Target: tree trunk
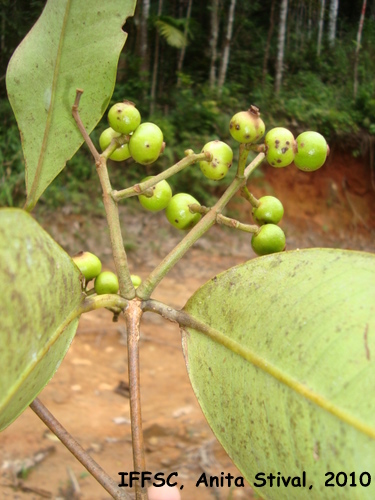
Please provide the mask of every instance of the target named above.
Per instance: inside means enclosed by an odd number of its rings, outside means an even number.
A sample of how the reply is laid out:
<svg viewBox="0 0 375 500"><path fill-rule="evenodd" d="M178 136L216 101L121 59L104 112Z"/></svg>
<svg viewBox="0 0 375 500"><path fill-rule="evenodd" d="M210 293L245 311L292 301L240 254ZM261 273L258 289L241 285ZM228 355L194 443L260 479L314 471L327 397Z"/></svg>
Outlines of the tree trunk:
<svg viewBox="0 0 375 500"><path fill-rule="evenodd" d="M324 22L325 4L325 0L320 0L320 6L319 25L318 34L317 51L317 55L319 59L321 52L322 37L323 33Z"/></svg>
<svg viewBox="0 0 375 500"><path fill-rule="evenodd" d="M189 0L187 10L186 18L186 22L184 32L185 39L187 40L188 32L188 28L189 22L191 15L192 4L192 0ZM186 50L186 46L183 46L181 50L178 62L177 72L180 73L182 70L183 63L185 55ZM180 82L180 77L178 77L177 85L178 84L179 86Z"/></svg>
<svg viewBox="0 0 375 500"><path fill-rule="evenodd" d="M280 8L280 22L279 27L278 46L277 63L276 70L275 91L277 95L280 91L282 80L283 67L284 59L284 50L285 40L286 26L288 6L288 0L282 0Z"/></svg>
<svg viewBox="0 0 375 500"><path fill-rule="evenodd" d="M151 85L150 104L150 114L152 115L154 111L155 105L155 101L157 81L157 77L159 61L159 46L160 40L159 35L156 29L155 42L154 59L153 64L152 81ZM157 14L159 18L162 12L163 0L159 0L158 7L158 12Z"/></svg>
<svg viewBox="0 0 375 500"><path fill-rule="evenodd" d="M219 74L218 82L218 86L220 93L225 82L228 64L229 63L230 47L232 36L233 27L234 19L234 15L236 0L231 0L229 11L228 20L227 30L225 39L223 52Z"/></svg>
<svg viewBox="0 0 375 500"><path fill-rule="evenodd" d="M147 25L149 16L150 6L150 0L142 0L142 8L140 28L140 42L141 72L141 79L144 80L149 69L148 44L148 34Z"/></svg>
<svg viewBox="0 0 375 500"><path fill-rule="evenodd" d="M275 4L275 0L272 0L270 15L270 22L267 39L264 56L263 62L262 79L262 85L264 85L267 73L267 67L268 63L270 46L274 28L274 16Z"/></svg>
<svg viewBox="0 0 375 500"><path fill-rule="evenodd" d="M358 67L359 55L361 40L364 21L367 2L367 0L363 0L362 8L359 25L357 35L356 50L355 54L354 71L354 86L353 91L354 99L356 99L357 92L358 88Z"/></svg>
<svg viewBox="0 0 375 500"><path fill-rule="evenodd" d="M210 75L209 82L210 80L210 87L214 88L216 84L216 70L217 48L218 35L219 27L218 12L218 8L219 0L212 0L211 7L211 37L210 42L211 52Z"/></svg>
<svg viewBox="0 0 375 500"><path fill-rule="evenodd" d="M339 0L331 0L330 4L329 21L329 32L328 36L329 44L332 48L335 44L336 34L337 16L338 12Z"/></svg>

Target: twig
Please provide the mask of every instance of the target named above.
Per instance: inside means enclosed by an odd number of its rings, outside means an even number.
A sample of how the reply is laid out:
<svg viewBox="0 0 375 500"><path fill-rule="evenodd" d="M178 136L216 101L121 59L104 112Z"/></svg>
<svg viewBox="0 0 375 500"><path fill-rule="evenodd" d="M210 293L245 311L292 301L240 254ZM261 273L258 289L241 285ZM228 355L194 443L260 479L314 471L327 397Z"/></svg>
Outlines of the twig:
<svg viewBox="0 0 375 500"><path fill-rule="evenodd" d="M81 133L89 147L94 157L98 174L103 192L103 199L110 235L112 249L115 266L119 281L120 291L121 296L130 299L135 298L135 290L130 277L129 267L127 261L127 257L122 236L117 203L112 197L112 189L108 174L106 162L106 158L99 154L87 133L81 120L78 110L79 103L83 90L77 88L75 102L72 109L73 116Z"/></svg>
<svg viewBox="0 0 375 500"><path fill-rule="evenodd" d="M132 500L132 497L125 491L119 489L117 483L106 473L69 433L49 411L41 402L37 397L30 405L30 407L45 424L60 440L67 448L88 471L103 487L115 500Z"/></svg>

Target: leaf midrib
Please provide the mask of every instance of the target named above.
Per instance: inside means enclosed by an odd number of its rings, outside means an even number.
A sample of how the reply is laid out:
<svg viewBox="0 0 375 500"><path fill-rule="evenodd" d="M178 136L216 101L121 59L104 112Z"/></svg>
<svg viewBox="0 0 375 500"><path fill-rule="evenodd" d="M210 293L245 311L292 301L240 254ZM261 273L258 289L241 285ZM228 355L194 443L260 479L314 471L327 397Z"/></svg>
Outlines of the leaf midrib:
<svg viewBox="0 0 375 500"><path fill-rule="evenodd" d="M47 146L53 115L57 84L61 60L62 49L64 44L64 37L66 30L69 15L71 7L71 0L67 0L67 5L66 3L64 18L60 35L54 70L51 92L51 101L49 106L44 134L36 170L32 185L28 194L24 209L31 211L35 205L35 194L39 184L39 181L45 157L45 153Z"/></svg>

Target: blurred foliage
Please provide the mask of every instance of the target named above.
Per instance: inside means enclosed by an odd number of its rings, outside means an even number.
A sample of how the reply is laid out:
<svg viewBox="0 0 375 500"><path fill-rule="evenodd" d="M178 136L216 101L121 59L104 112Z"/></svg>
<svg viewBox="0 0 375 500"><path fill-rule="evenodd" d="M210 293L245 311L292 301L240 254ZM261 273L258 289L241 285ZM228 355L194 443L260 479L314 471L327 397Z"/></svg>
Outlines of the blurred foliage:
<svg viewBox="0 0 375 500"><path fill-rule="evenodd" d="M333 48L328 47L327 38L323 37L321 56L317 57L317 23L308 24L310 8L315 20L321 3L316 0L306 1L290 0L285 50L283 85L279 94L275 95L274 84L277 49L279 3L276 2L274 23L265 75L263 75L264 56L269 33L271 0L244 2L237 2L231 50L226 82L222 89L209 88L211 16L210 3L194 2L188 26L188 42L182 69L177 75L180 49L172 46L168 37L159 37L159 51L157 71L156 101L150 116L150 93L155 52L155 42L158 31L156 19L163 21L172 35L184 31L187 2L173 0L164 5L161 18L157 16L158 1L152 0L148 26L149 72L141 72L140 39L140 1L134 18L127 21L126 27L129 37L119 61L118 78L111 104L126 99L134 101L141 112L143 121L154 121L163 131L167 146L164 153L154 165L143 168L130 160L122 164L109 163L113 188L120 189L168 167L183 157L186 148L199 152L205 143L214 139L224 140L232 146L236 159L239 149L229 135L228 124L233 114L254 104L260 108L267 127L287 126L296 134L307 129L318 130L332 143L338 143L359 151L361 140L375 134L375 2L371 2L366 12L358 69L359 85L357 99L353 99L353 72L358 24L362 0L340 0L336 42ZM24 199L24 167L18 131L9 106L5 99L5 73L6 63L14 49L36 19L45 1L0 0L0 19L5 35L1 48L0 103L0 205L22 204ZM100 212L102 208L94 165L84 145L43 196L41 202L50 207L68 203L78 207L89 205ZM171 180L173 192L188 191L205 204L211 204L217 194L225 189L229 179L219 183L205 180L197 164L180 173ZM223 0L220 4L217 73L222 53L229 5L229 0ZM107 125L105 116L92 137L97 145L100 133ZM328 25L328 7L324 28Z"/></svg>

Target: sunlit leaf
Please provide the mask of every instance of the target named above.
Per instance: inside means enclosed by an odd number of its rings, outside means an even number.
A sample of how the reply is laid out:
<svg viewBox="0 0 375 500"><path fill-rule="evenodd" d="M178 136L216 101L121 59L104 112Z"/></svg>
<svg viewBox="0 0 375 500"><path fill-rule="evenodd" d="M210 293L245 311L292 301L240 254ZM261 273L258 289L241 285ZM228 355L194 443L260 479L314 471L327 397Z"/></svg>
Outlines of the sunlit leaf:
<svg viewBox="0 0 375 500"><path fill-rule="evenodd" d="M166 21L160 20L156 20L155 24L160 34L167 42L171 46L180 49L187 45L187 41L185 36L183 32L172 24Z"/></svg>
<svg viewBox="0 0 375 500"><path fill-rule="evenodd" d="M43 192L64 167L67 160L71 158L83 141L71 113L77 87L83 89L84 93L81 100L80 111L84 125L89 132L94 128L107 108L114 88L118 58L127 36L121 29L127 17L133 14L136 0L113 0L106 2L99 0L49 0L41 16L33 28L16 50L9 64L6 80L8 95L20 129L26 165L27 209L31 210Z"/></svg>
<svg viewBox="0 0 375 500"><path fill-rule="evenodd" d="M315 249L282 253L255 259L217 276L198 290L184 308L190 315L213 328L213 338L220 338L219 332L226 334L221 344L190 328L183 333L183 344L190 379L205 416L220 441L247 480L257 487L258 494L270 499L319 498L373 498L373 489L360 486L360 473L367 472L373 475L375 464L375 257L371 254L327 249ZM293 487L262 485L263 479L270 474L302 478L303 470L307 480L306 488ZM347 487L325 487L328 471L347 473ZM357 488L349 487L354 471ZM255 476L259 473L266 473L262 478Z"/></svg>
<svg viewBox="0 0 375 500"><path fill-rule="evenodd" d="M0 280L1 284L0 319L0 431L9 425L33 400L54 374L62 360L74 336L78 323L77 312L83 299L79 271L70 258L64 251L39 225L30 215L20 209L1 209L0 214Z"/></svg>

